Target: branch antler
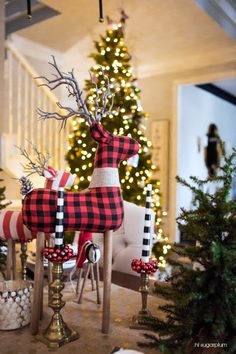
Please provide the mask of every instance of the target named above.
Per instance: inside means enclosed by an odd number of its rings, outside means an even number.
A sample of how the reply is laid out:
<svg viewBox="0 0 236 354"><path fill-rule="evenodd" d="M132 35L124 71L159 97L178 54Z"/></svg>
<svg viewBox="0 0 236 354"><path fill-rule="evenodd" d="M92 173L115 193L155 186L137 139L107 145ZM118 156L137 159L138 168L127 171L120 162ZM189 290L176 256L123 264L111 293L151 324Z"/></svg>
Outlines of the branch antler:
<svg viewBox="0 0 236 354"><path fill-rule="evenodd" d="M31 159L27 150L20 147L16 146L20 151L22 156L24 156L28 161L28 163L24 164L22 164L24 171L27 175L28 178L32 174L36 173L41 176L43 176L43 172L48 166L48 162L51 157L47 151L46 154L41 153L37 148L36 145L29 141L28 142L31 146L36 157L34 162L32 159Z"/></svg>
<svg viewBox="0 0 236 354"><path fill-rule="evenodd" d="M66 111L66 115L59 112L47 112L42 110L38 108L37 111L40 118L45 120L48 119L53 118L57 120L61 120L62 124L61 128L65 127L68 118L78 115L83 116L87 121L90 126L94 118L89 111L85 102L82 96L82 91L80 90L78 82L75 78L73 70L71 72L65 73L60 70L57 64L54 56L52 56L52 62L48 63L53 67L57 74L53 74L53 79L49 79L44 76L37 77L36 79L41 79L46 82L39 85L40 86L48 87L52 91L58 87L63 86L61 85L66 85L69 92L69 96L74 97L77 105L78 110L74 110L74 109L70 107L62 106L58 101L57 106L61 109Z"/></svg>
<svg viewBox="0 0 236 354"><path fill-rule="evenodd" d="M74 97L77 105L77 110L67 106L63 106L61 103L57 102L57 105L61 111L66 111L64 112L48 112L38 108L37 111L40 119L46 120L52 118L62 121L61 129L65 127L68 118L75 116L81 116L85 118L89 125L94 121L100 121L102 117L110 113L113 105L114 98L114 94L111 92L109 78L102 72L103 78L105 82L105 87L99 89L93 77L90 72L90 79L95 88L95 95L94 102L95 108L94 113L90 112L84 100L82 94L84 93L80 89L79 85L74 75L73 70L67 73L61 71L57 64L54 56L52 56L52 62L48 62L52 66L56 73L53 74L53 79L49 79L44 76L37 77L36 79L41 79L45 82L38 86L43 86L47 87L52 91L58 87L65 85L67 88L70 96ZM107 107L109 98L111 98L111 103L108 109Z"/></svg>
<svg viewBox="0 0 236 354"><path fill-rule="evenodd" d="M95 96L93 100L94 102L95 109L94 114L95 120L100 121L102 117L106 116L106 115L110 114L111 111L113 106L114 100L114 96L115 94L111 92L111 87L110 82L108 76L105 75L102 69L101 68L102 76L102 77L106 84L104 85L105 90L102 90L102 88L99 89L95 80L91 73L89 73L91 82L94 86L95 90ZM111 98L111 102L109 108L107 108L108 104L108 98ZM102 102L102 105L99 103Z"/></svg>

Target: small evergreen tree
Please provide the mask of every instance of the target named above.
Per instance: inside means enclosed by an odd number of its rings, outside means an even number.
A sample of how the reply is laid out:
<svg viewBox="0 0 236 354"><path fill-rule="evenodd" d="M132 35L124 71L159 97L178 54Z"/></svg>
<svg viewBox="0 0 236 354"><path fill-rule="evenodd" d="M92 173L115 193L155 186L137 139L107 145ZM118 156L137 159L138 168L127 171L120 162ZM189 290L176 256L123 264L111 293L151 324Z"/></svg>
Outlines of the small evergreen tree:
<svg viewBox="0 0 236 354"><path fill-rule="evenodd" d="M2 247L7 245L6 244L6 243L0 239L0 272L2 272L4 270L6 262L6 256L2 251ZM4 202L5 198L5 187L0 187L0 210L4 209L6 207L10 204L12 204L9 202ZM0 183L1 182L4 180L0 179ZM0 173L2 171L1 167L0 169Z"/></svg>
<svg viewBox="0 0 236 354"><path fill-rule="evenodd" d="M181 257L188 257L194 267L188 267L176 261L171 261L176 271L170 280L170 286L156 285L155 290L158 296L162 296L170 302L160 308L166 315L164 320L156 319L149 322L150 327L158 332L158 336L148 334L144 335L151 341L139 345L159 348L163 353L186 354L207 352L202 348L205 343L226 343L228 347L215 349L210 353L236 353L236 220L236 201L230 199L233 178L235 177L236 169L235 159L236 155L235 148L230 156L226 155L222 144L224 163L220 169L219 176L210 177L205 180L200 180L195 177L190 177L191 181L189 182L177 177L178 182L193 191L195 206L193 210L182 209L177 221L187 240L194 241L195 245L188 245L184 247L175 244L174 251ZM206 192L206 188L214 184L214 193Z"/></svg>

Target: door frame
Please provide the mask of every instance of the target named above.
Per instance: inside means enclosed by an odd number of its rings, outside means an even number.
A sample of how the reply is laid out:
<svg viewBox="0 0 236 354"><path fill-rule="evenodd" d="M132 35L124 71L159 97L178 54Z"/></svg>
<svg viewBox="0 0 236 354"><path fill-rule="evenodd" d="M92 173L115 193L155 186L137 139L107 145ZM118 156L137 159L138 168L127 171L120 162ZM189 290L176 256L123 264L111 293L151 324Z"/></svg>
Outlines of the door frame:
<svg viewBox="0 0 236 354"><path fill-rule="evenodd" d="M176 220L177 204L177 184L175 178L177 173L178 159L177 153L178 145L178 126L179 122L178 111L178 90L181 85L194 85L201 84L218 80L229 79L236 78L236 63L231 62L224 65L219 68L209 68L208 72L201 72L197 71L190 74L183 73L183 77L173 81L172 84L172 117L170 127L170 134L169 138L170 144L169 167L169 208L168 212L169 220L169 238L170 242L180 242L177 238L178 236Z"/></svg>

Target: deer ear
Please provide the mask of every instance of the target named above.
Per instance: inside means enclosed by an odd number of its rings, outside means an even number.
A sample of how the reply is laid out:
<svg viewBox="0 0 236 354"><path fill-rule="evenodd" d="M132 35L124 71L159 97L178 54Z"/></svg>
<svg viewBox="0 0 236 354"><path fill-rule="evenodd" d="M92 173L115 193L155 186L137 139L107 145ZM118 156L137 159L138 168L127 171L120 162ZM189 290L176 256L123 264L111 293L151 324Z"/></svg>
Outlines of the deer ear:
<svg viewBox="0 0 236 354"><path fill-rule="evenodd" d="M93 122L90 127L90 133L92 138L99 143L103 143L107 144L113 139L113 135L103 127L100 123L96 122Z"/></svg>
<svg viewBox="0 0 236 354"><path fill-rule="evenodd" d="M45 178L49 179L53 179L58 175L58 171L53 168L52 166L49 166L43 170L43 174Z"/></svg>

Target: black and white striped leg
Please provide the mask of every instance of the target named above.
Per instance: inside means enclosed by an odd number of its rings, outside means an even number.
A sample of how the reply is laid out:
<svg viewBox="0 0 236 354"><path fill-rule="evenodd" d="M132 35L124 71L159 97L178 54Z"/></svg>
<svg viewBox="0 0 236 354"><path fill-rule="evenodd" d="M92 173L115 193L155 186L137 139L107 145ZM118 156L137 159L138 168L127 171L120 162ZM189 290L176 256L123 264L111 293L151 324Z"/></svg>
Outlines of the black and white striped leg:
<svg viewBox="0 0 236 354"><path fill-rule="evenodd" d="M148 263L149 261L150 254L151 248L151 212L152 196L151 198L152 192L152 185L150 184L147 185L146 200L145 214L144 227L143 241L142 252L142 260L144 263Z"/></svg>
<svg viewBox="0 0 236 354"><path fill-rule="evenodd" d="M56 219L55 238L55 248L58 249L62 249L64 245L64 227L63 223L64 219L64 188L59 187L58 191L57 208Z"/></svg>

